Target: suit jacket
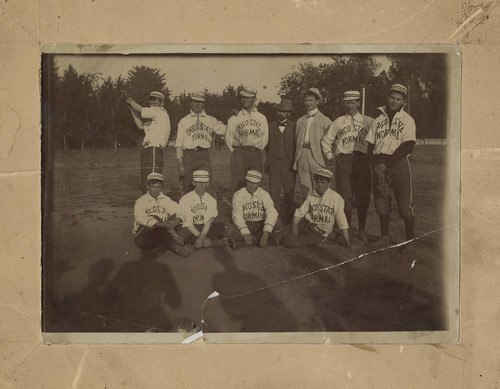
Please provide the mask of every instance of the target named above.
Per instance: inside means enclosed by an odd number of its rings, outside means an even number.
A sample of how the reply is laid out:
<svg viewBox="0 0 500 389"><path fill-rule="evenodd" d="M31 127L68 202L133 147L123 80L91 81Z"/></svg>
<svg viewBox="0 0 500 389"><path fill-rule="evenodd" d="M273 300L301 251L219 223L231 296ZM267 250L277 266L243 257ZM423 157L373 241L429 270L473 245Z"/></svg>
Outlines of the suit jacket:
<svg viewBox="0 0 500 389"><path fill-rule="evenodd" d="M312 156L319 165L325 167L324 157L321 146L321 141L324 135L331 123L330 119L319 111L318 111L311 125L309 135L309 139ZM296 149L293 167L293 169L297 170L297 163L302 153L306 129L306 124L307 116L305 115L298 119L296 126Z"/></svg>
<svg viewBox="0 0 500 389"><path fill-rule="evenodd" d="M279 157L279 143L278 145L279 138L278 136L280 132L278 126L278 121L274 121L269 124L269 143L266 149L267 153L267 157L265 162L264 169L267 173L269 167L273 161ZM295 145L295 122L288 119L283 133L284 137L284 144L285 148L286 158L289 162L291 169L294 161Z"/></svg>

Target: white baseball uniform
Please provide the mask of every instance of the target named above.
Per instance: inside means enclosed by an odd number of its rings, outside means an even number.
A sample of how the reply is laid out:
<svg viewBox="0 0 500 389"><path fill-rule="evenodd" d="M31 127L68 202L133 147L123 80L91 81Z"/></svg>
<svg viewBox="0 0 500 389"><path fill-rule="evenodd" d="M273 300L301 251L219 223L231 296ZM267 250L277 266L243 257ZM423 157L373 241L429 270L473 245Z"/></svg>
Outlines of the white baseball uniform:
<svg viewBox="0 0 500 389"><path fill-rule="evenodd" d="M144 128L145 136L142 145L145 147L158 147L163 148L167 145L171 129L169 116L166 110L162 107L143 107L141 113L141 118L148 120L144 122Z"/></svg>
<svg viewBox="0 0 500 389"><path fill-rule="evenodd" d="M210 194L206 193L201 197L193 190L182 197L179 202L180 211L179 214L183 216L180 218L183 219L183 227L189 227L195 224L205 224L210 219L218 216L217 203L215 199Z"/></svg>
<svg viewBox="0 0 500 389"><path fill-rule="evenodd" d="M271 233L278 219L278 213L268 192L260 187L251 195L245 187L239 190L234 194L232 202L232 218L234 223L238 228L242 235L251 234L246 223L248 221L260 221L265 220L265 222L263 230Z"/></svg>
<svg viewBox="0 0 500 389"><path fill-rule="evenodd" d="M243 109L235 116L231 116L228 121L226 137L225 138L226 144L232 153L234 146L252 146L262 150L267 146L269 137L268 123L266 117L262 114L254 107L250 112Z"/></svg>
<svg viewBox="0 0 500 389"><path fill-rule="evenodd" d="M160 221L165 221L174 214L182 220L184 220L182 216L179 212L180 209L178 204L163 193L160 193L156 199L152 197L148 192L136 200L134 207L134 226L133 233L136 234L139 229L139 226L142 225L151 228Z"/></svg>

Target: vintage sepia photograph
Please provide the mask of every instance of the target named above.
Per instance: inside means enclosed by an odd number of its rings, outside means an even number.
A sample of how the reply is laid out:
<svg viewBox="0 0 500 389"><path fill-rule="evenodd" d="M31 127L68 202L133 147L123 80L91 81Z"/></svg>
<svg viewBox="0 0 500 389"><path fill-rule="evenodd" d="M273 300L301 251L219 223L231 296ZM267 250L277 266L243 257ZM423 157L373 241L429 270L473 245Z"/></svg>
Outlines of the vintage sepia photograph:
<svg viewBox="0 0 500 389"><path fill-rule="evenodd" d="M45 343L191 342L201 338L208 342L296 343L329 341L333 343L455 343L459 335L459 292L461 56L456 46L337 46L319 45L175 46L83 49L77 46L44 47L42 60L42 329Z"/></svg>

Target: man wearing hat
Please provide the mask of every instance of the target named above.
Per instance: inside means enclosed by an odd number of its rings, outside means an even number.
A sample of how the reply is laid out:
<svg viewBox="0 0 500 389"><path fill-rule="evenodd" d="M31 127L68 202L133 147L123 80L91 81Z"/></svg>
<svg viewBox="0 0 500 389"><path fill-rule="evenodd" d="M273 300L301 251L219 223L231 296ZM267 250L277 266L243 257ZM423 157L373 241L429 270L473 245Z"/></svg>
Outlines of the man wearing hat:
<svg viewBox="0 0 500 389"><path fill-rule="evenodd" d="M416 142L416 131L414 119L404 111L407 95L407 88L400 84L395 84L391 87L386 105L378 108L380 114L374 121L365 139L368 143L368 154L372 156L375 210L379 216L381 232L381 238L372 246L385 247L390 243L389 232L389 224L391 209L391 188L394 193L398 206L399 215L404 221L407 241L414 238L414 214L412 206L412 182L410 166L408 157L411 153Z"/></svg>
<svg viewBox="0 0 500 389"><path fill-rule="evenodd" d="M325 163L321 147L321 141L326 131L331 123L330 119L324 115L318 110L318 106L323 100L318 88L309 88L301 93L301 94L307 114L298 119L296 126L296 147L294 163L293 167L298 173L303 200L313 191L314 174L320 169L325 167Z"/></svg>
<svg viewBox="0 0 500 389"><path fill-rule="evenodd" d="M206 248L221 244L222 242L224 227L222 223L213 221L218 215L216 199L206 192L209 184L209 172L204 170L197 170L192 173L194 190L184 195L179 202L180 214L183 221L182 228L178 233L184 239L185 243L194 245L196 249L202 248Z"/></svg>
<svg viewBox="0 0 500 389"><path fill-rule="evenodd" d="M142 144L143 148L141 152L141 180L143 193L147 193L147 176L153 172L162 173L164 160L163 150L167 145L171 130L170 125L170 119L167 111L163 108L164 100L164 94L153 90L149 95L148 99L150 107L143 107L136 102L129 96L126 101L129 106L136 124L139 129L144 130L145 136Z"/></svg>
<svg viewBox="0 0 500 389"><path fill-rule="evenodd" d="M344 201L340 195L329 187L332 179L333 175L328 169L318 169L314 176L316 188L306 199L302 205L295 211L291 233L283 239L283 246L290 248L294 248L304 246L316 246L322 244L328 237L333 230L335 225L341 230L347 247L350 247L349 228L344 212Z"/></svg>
<svg viewBox="0 0 500 389"><path fill-rule="evenodd" d="M161 246L165 246L181 256L187 256L191 254L192 250L184 246L183 239L175 232L174 228L183 220L179 210L178 204L162 193L164 178L162 174L158 173L150 173L147 178L147 182L148 192L136 200L134 207L134 227L133 232L136 245L143 250L151 250Z"/></svg>
<svg viewBox="0 0 500 389"><path fill-rule="evenodd" d="M265 116L257 111L255 104L256 100L257 90L249 86L242 86L239 91L242 108L237 115L229 117L225 141L227 146L232 153L231 162L231 170L233 190L236 191L245 185L245 176L248 170L256 170L263 173L263 160L262 151L267 146L269 137L267 120Z"/></svg>
<svg viewBox="0 0 500 389"><path fill-rule="evenodd" d="M274 121L269 124L269 143L267 147L267 156L264 167L264 171L269 173L270 194L276 208L278 207L281 193L281 188L283 188L286 209L285 220L290 221L293 217L293 212L295 211L294 194L296 174L293 168L295 145L295 122L289 119L293 109L291 101L283 98L277 108L277 121Z"/></svg>
<svg viewBox="0 0 500 389"><path fill-rule="evenodd" d="M284 230L284 224L275 208L269 193L260 187L262 176L260 172L253 170L249 170L245 177L246 186L237 191L233 196L232 205L232 218L233 222L228 227L226 234L233 248L237 248L257 244L263 248L267 247L270 237L276 245L279 244L281 232Z"/></svg>
<svg viewBox="0 0 500 389"><path fill-rule="evenodd" d="M357 209L359 236L360 241L367 242L365 227L368 207L370 201L371 179L371 169L367 152L368 144L365 138L373 122L373 118L363 115L359 112L360 100L360 95L359 91L350 90L343 93L346 110L346 114L336 119L330 126L321 142L323 151L329 161L337 160L336 167L336 189L345 201L344 209L349 226L351 226L351 216L354 202ZM335 149L331 146L335 145Z"/></svg>
<svg viewBox="0 0 500 389"><path fill-rule="evenodd" d="M208 171L212 180L211 184L208 190L213 194L213 179L212 170L209 153L214 134L225 135L226 131L226 126L214 117L207 115L204 109L205 97L203 92L193 92L190 96L190 113L179 121L177 133L177 138L175 143L177 160L179 164L179 176L181 177L183 185L183 193L185 194L193 190L193 172L196 170L204 170Z"/></svg>

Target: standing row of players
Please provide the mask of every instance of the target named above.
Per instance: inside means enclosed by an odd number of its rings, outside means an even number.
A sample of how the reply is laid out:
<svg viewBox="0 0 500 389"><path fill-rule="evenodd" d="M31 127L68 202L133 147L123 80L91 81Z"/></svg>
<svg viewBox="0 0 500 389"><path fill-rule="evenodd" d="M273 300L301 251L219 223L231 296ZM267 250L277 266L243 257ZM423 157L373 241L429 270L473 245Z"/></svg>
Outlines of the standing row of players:
<svg viewBox="0 0 500 389"><path fill-rule="evenodd" d="M278 237L273 241L292 247L298 244L319 244L330 234L335 224L342 231L346 244L350 245L348 229L351 224L352 208L357 208L359 239L366 242L365 226L373 178L374 204L380 221L381 237L373 246L385 246L389 244L389 219L391 208L391 190L396 197L400 217L404 220L407 242L414 237L414 213L412 207L412 193L411 172L408 158L415 144L415 122L404 110L408 91L403 85L395 84L391 88L385 106L378 107L380 114L375 120L359 113L360 97L359 91L347 91L343 94L347 113L332 122L317 109L323 99L317 88L303 90L302 97L307 113L294 124L289 118L294 109L289 100L282 100L278 107L278 120L268 125L266 118L255 109L257 90L250 87L240 88L241 110L229 118L227 126L204 112L204 96L201 92L191 93L191 112L179 122L177 139L175 145L185 196L190 196L193 206L204 207L203 196L209 195L215 204L212 169L208 151L215 134L224 135L227 146L232 153L230 166L233 187L235 192L233 200L233 223L225 234L230 241L242 240L246 246L254 243L254 238L265 248L273 231ZM189 230L195 239L195 248L203 247L203 243L212 227L205 222L192 229L185 212L181 210L177 219L163 206L158 206L162 197L168 198L159 191L156 197L151 192L151 173L161 174L163 166L163 150L170 134L169 117L163 106L163 94L151 91L149 108L143 108L131 98L127 99L137 126L145 131L141 161L143 189L146 193L136 204L152 202L142 210L149 222L140 221L136 211L135 239L146 231L166 228L177 253L188 254L183 242L192 237L176 233L182 230L167 219L176 220ZM326 169L325 158L329 161L336 160L336 192L329 188L333 173ZM295 210L294 193L296 174L299 178L303 204ZM280 219L274 205L279 201L282 187L284 193L286 210ZM269 174L270 195L260 187L263 171ZM292 222L291 235L281 234L285 222ZM300 229L315 235L318 239L295 239L309 234L299 234ZM163 185L163 176L156 176L155 185ZM250 228L248 222L258 222L263 226ZM264 165L262 156L262 150L268 151ZM202 182L194 176L195 172L206 181ZM198 188L201 183L206 187L203 191ZM210 214L204 220L208 221L214 218ZM204 247L212 245L209 238ZM304 219L311 225L300 223Z"/></svg>

